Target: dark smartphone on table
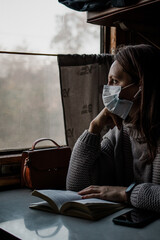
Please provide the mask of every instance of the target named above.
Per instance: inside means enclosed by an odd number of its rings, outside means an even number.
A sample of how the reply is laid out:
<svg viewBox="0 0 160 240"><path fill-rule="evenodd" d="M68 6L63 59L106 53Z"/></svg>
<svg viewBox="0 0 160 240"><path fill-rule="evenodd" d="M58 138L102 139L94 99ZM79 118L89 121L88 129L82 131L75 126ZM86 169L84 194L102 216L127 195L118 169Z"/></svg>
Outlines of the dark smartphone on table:
<svg viewBox="0 0 160 240"><path fill-rule="evenodd" d="M134 227L138 228L143 227L154 221L160 217L160 214L150 211L138 209L134 209L132 210L131 210L122 214L121 215L114 218L113 217L113 222L116 224L132 227Z"/></svg>

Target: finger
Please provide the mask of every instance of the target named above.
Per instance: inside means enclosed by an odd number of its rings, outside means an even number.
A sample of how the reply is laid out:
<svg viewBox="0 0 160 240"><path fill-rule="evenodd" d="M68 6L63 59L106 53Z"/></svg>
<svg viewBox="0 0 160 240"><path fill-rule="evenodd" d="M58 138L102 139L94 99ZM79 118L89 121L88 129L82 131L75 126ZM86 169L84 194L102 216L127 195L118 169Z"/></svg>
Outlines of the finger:
<svg viewBox="0 0 160 240"><path fill-rule="evenodd" d="M94 193L99 193L99 190L95 189L89 189L87 190L88 189L78 192L79 195L84 195Z"/></svg>
<svg viewBox="0 0 160 240"><path fill-rule="evenodd" d="M95 188L96 188L100 187L96 185L91 185L87 187L79 191L79 192L82 191Z"/></svg>
<svg viewBox="0 0 160 240"><path fill-rule="evenodd" d="M90 188L90 187L91 186L87 187L79 191L78 194L80 194L86 191Z"/></svg>
<svg viewBox="0 0 160 240"><path fill-rule="evenodd" d="M98 193L99 191L99 187L97 186L90 186L78 192L78 194L83 195L93 193Z"/></svg>
<svg viewBox="0 0 160 240"><path fill-rule="evenodd" d="M100 198L100 194L98 193L93 193L91 194L87 194L82 196L82 199L97 198L101 199Z"/></svg>
<svg viewBox="0 0 160 240"><path fill-rule="evenodd" d="M121 118L118 116L108 111L108 109L104 109L106 110L105 113L106 117L107 115L107 126L111 129L115 127L115 126L119 127L117 128L120 129L122 125L122 120L123 122L122 118Z"/></svg>

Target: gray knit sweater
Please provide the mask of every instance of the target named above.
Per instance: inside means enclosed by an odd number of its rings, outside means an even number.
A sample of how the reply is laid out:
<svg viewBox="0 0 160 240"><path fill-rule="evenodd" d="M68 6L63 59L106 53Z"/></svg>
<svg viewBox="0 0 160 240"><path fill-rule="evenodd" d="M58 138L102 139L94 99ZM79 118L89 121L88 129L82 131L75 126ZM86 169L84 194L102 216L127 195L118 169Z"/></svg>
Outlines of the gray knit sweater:
<svg viewBox="0 0 160 240"><path fill-rule="evenodd" d="M144 161L147 159L147 148L146 144L137 141L131 137L125 124L120 131L116 127L108 132L104 137L102 141L100 136L89 133L86 129L77 141L73 149L70 162L67 178L67 189L69 190L78 191L90 185L129 186L135 180L138 184L132 191L130 198L130 202L134 207L146 209L160 212L160 146L159 144L157 154L152 164L148 164Z"/></svg>

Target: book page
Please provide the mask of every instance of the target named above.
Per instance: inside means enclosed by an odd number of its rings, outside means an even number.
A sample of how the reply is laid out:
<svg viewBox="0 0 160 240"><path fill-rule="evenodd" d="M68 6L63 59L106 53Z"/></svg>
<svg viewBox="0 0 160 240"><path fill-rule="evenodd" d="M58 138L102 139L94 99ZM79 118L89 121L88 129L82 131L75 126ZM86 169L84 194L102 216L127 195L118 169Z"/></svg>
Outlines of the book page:
<svg viewBox="0 0 160 240"><path fill-rule="evenodd" d="M122 205L122 204L115 202L113 202L105 200L95 198L91 198L87 199L84 199L69 201L62 205L61 212L65 212L68 209L74 208L81 209L81 210L86 212L91 211L96 211L96 209L107 209L116 208Z"/></svg>
<svg viewBox="0 0 160 240"><path fill-rule="evenodd" d="M78 202L82 204L102 204L103 203L109 205L119 205L119 203L105 200L94 198L88 198L90 199L86 199L74 200L74 202Z"/></svg>
<svg viewBox="0 0 160 240"><path fill-rule="evenodd" d="M50 203L52 202L49 200L53 200L51 201L53 202L57 205L58 209L60 209L62 205L66 202L68 202L76 200L80 200L81 198L81 197L78 193L73 191L59 190L37 190L33 191L32 195L35 196L39 197L45 200Z"/></svg>
<svg viewBox="0 0 160 240"><path fill-rule="evenodd" d="M50 204L48 202L44 201L42 202L32 203L28 206L30 207L28 208L41 210L49 212L58 213L55 209L51 208Z"/></svg>

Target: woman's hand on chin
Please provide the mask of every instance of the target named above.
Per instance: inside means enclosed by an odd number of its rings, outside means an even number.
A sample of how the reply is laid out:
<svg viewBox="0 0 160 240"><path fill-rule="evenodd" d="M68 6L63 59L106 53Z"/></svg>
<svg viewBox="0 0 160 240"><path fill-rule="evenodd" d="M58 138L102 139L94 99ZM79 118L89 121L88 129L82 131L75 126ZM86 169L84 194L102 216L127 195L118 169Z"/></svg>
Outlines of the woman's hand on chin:
<svg viewBox="0 0 160 240"><path fill-rule="evenodd" d="M109 112L107 108L104 108L92 121L90 124L89 129L88 131L95 134L99 134L105 126L106 126L111 129L115 127L116 126L117 126L119 130L120 129L122 125L122 119L118 116L110 112Z"/></svg>

